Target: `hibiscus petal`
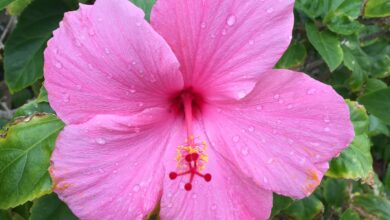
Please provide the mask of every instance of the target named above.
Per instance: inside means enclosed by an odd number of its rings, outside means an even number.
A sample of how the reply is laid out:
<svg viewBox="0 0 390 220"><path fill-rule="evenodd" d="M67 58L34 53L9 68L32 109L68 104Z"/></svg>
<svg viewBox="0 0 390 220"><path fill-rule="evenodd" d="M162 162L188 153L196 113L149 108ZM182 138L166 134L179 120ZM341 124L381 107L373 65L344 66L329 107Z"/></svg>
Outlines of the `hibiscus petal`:
<svg viewBox="0 0 390 220"><path fill-rule="evenodd" d="M274 70L263 75L253 92L243 100L225 104L214 108L209 108L205 115L205 126L215 149L239 167L243 173L252 177L263 188L285 195L300 198L307 196L317 187L321 179L328 168L327 162L337 155L346 148L353 138L354 132L349 116L348 108L343 99L331 87L312 79L304 74L285 70Z"/></svg>
<svg viewBox="0 0 390 220"><path fill-rule="evenodd" d="M48 91L50 103L61 118L68 123L82 123L98 114L114 114L125 115L141 111L146 108L160 106L169 104L169 95L183 87L182 75L178 71L179 65L175 56L163 38L157 34L145 20L143 12L127 0L98 0L93 6L81 4L79 10L66 13L64 18L59 27L54 33L54 37L49 41L45 54L45 85Z"/></svg>
<svg viewBox="0 0 390 220"><path fill-rule="evenodd" d="M107 115L100 115L96 116L86 123L75 125L68 125L60 135L57 141L55 150L52 157L52 164L50 168L54 190L67 204L80 219L134 219L143 218L154 209L161 196L164 174L161 156L165 151L166 146L171 146L177 143L171 143L171 133L175 126L174 119L166 110L158 109L150 109L130 117Z"/></svg>
<svg viewBox="0 0 390 220"><path fill-rule="evenodd" d="M274 66L288 46L290 42L294 20L293 13L294 0L273 1L269 0L264 1L256 0L239 1L235 0L180 0L158 0L152 11L151 20L152 25L167 41L179 59L186 86L193 86L200 93L207 93L209 99L223 99L227 96L239 99L243 97L251 91L255 85L257 76Z"/></svg>
<svg viewBox="0 0 390 220"><path fill-rule="evenodd" d="M251 179L241 175L235 166L213 152L212 149L207 149L206 153L209 159L205 166L203 173L210 173L212 176L211 182L207 182L202 178L195 176L192 189L191 191L185 191L184 184L188 182L190 176L182 176L172 181L167 175L164 180L164 190L160 206L160 215L162 219L260 219L258 220L268 219L271 213L272 203L272 192L258 187ZM167 153L165 163L166 171L177 170L177 163L174 159L176 156L176 151L167 149ZM209 141L203 130L196 126L195 133L199 138L199 140L204 140ZM179 139L185 136L184 131L182 134L178 133L175 139Z"/></svg>

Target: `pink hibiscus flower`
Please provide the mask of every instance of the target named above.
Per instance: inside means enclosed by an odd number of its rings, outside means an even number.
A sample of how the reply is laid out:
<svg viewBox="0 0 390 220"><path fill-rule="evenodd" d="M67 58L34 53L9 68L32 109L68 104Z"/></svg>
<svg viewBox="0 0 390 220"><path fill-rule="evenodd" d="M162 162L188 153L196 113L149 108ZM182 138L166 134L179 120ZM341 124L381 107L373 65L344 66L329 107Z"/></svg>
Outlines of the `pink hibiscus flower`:
<svg viewBox="0 0 390 220"><path fill-rule="evenodd" d="M50 170L54 183L54 190L80 219L128 219L145 218L160 202L160 216L164 219L267 219L270 215L272 204L272 192L296 198L308 197L319 184L328 167L328 161L340 153L351 141L354 135L347 107L343 100L332 88L298 72L272 69L290 43L293 24L293 0L179 0L158 0L152 11L151 25L144 20L144 13L127 0L97 0L94 5L81 5L79 10L67 13L45 51L45 82L51 105L66 125L57 140Z"/></svg>

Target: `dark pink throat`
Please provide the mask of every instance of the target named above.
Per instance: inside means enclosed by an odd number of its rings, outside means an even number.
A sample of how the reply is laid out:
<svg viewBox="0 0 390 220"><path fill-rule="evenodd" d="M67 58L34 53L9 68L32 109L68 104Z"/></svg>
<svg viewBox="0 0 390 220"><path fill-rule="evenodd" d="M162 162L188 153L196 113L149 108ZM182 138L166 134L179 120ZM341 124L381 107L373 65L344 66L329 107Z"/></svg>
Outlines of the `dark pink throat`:
<svg viewBox="0 0 390 220"><path fill-rule="evenodd" d="M201 111L202 106L203 102L202 98L191 90L185 90L173 99L173 104L172 108L173 110L184 114L185 122L185 126L187 137L184 144L177 147L177 153L176 160L178 164L178 168L181 172L169 172L169 179L174 180L179 176L189 176L189 181L184 185L185 191L190 191L193 187L193 181L195 176L202 177L206 182L210 182L212 178L211 174L207 173L202 175L201 171L205 168L205 166L208 161L208 155L206 154L207 142L197 142L193 132L193 123L195 114Z"/></svg>

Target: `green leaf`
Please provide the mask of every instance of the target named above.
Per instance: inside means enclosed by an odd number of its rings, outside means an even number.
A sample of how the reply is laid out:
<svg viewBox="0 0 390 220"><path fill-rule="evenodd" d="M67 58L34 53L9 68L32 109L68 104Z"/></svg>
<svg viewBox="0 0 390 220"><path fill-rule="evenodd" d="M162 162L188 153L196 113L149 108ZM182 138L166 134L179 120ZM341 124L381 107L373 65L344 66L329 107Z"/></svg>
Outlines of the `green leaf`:
<svg viewBox="0 0 390 220"><path fill-rule="evenodd" d="M9 211L7 210L0 210L0 219L3 220L12 220L12 217Z"/></svg>
<svg viewBox="0 0 390 220"><path fill-rule="evenodd" d="M330 164L330 168L326 174L327 176L335 178L354 179L354 180L361 179L367 182L371 182L373 175L373 170L372 165L373 161L370 150L371 146L370 140L368 136L368 127L369 123L368 116L363 106L360 105L356 102L347 101L350 109L351 119L353 123L355 131L355 137L353 141L348 148L341 153L339 157L332 160Z"/></svg>
<svg viewBox="0 0 390 220"><path fill-rule="evenodd" d="M350 37L344 40L342 46L344 53L344 64L348 69L352 71L352 74L349 80L349 86L352 91L359 91L361 88L364 82L367 78L371 68L370 58L368 56L360 47L358 40L356 36Z"/></svg>
<svg viewBox="0 0 390 220"><path fill-rule="evenodd" d="M339 180L330 178L328 178L322 182L321 185L323 188L323 195L326 202L328 204L335 207L339 207L343 206L344 203L348 202L348 198L349 196L347 186L347 182L343 180Z"/></svg>
<svg viewBox="0 0 390 220"><path fill-rule="evenodd" d="M390 76L390 45L388 41L382 39L378 39L375 43L371 45L364 48L363 49L366 53L370 59L366 59L370 62L371 65L370 74L371 75L376 78L385 78L389 76Z"/></svg>
<svg viewBox="0 0 390 220"><path fill-rule="evenodd" d="M390 219L390 201L384 198L378 196L372 195L360 195L355 197L354 198L354 205L358 206L362 209L369 213L372 216L376 216L373 218L369 218L372 219L386 220Z"/></svg>
<svg viewBox="0 0 390 220"><path fill-rule="evenodd" d="M364 27L356 20L360 14L362 4L362 0L344 0L344 1L335 8L334 8L328 13L324 19L324 23L327 25L330 30L336 33L344 35L350 35L357 32Z"/></svg>
<svg viewBox="0 0 390 220"><path fill-rule="evenodd" d="M15 1L11 3L11 4L7 6L7 12L11 15L20 15L23 11L32 1L33 0L15 0Z"/></svg>
<svg viewBox="0 0 390 220"><path fill-rule="evenodd" d="M279 213L287 208L293 203L293 199L286 197L275 194L273 196L273 201L272 212L271 216L275 216L279 214Z"/></svg>
<svg viewBox="0 0 390 220"><path fill-rule="evenodd" d="M141 8L145 12L145 16L146 20L150 21L150 16L152 8L156 1L157 0L131 0L134 4Z"/></svg>
<svg viewBox="0 0 390 220"><path fill-rule="evenodd" d="M372 115L369 115L370 122L369 127L369 135L372 136L376 136L382 134L386 135L386 136L390 137L390 131L388 127L378 118Z"/></svg>
<svg viewBox="0 0 390 220"><path fill-rule="evenodd" d="M51 192L51 180L48 172L49 162L56 138L59 132L63 127L63 123L53 115L43 114L39 114L28 117L18 118L14 123L9 125L6 129L0 136L0 208L8 208L17 206Z"/></svg>
<svg viewBox="0 0 390 220"><path fill-rule="evenodd" d="M364 94L368 94L375 91L387 88L387 84L383 81L378 79L368 79L365 87Z"/></svg>
<svg viewBox="0 0 390 220"><path fill-rule="evenodd" d="M363 96L358 99L360 103L364 105L368 111L380 119L385 123L389 125L390 125L390 115L389 111L390 107L390 88L384 88L386 89L381 89Z"/></svg>
<svg viewBox="0 0 390 220"><path fill-rule="evenodd" d="M0 10L2 10L8 5L14 1L15 0L0 0Z"/></svg>
<svg viewBox="0 0 390 220"><path fill-rule="evenodd" d="M48 102L48 95L47 91L43 85L40 89L39 96L37 97L37 101L40 102Z"/></svg>
<svg viewBox="0 0 390 220"><path fill-rule="evenodd" d="M300 43L292 43L284 54L283 56L277 64L276 67L280 69L292 69L297 68L303 65L304 64L307 57L307 53L306 49L304 45Z"/></svg>
<svg viewBox="0 0 390 220"><path fill-rule="evenodd" d="M47 195L35 201L31 211L31 216L29 220L76 220L78 219L71 211L67 206L67 205L60 200L59 200L57 196L53 193L54 194Z"/></svg>
<svg viewBox="0 0 390 220"><path fill-rule="evenodd" d="M311 196L302 200L295 201L291 206L290 205L284 213L294 219L299 220L303 219L308 220L315 219L315 217L319 215L324 209L324 207L321 201L314 195Z"/></svg>
<svg viewBox="0 0 390 220"><path fill-rule="evenodd" d="M390 163L389 163L386 170L387 170L385 176L384 175L384 180L383 182L386 193L390 196Z"/></svg>
<svg viewBox="0 0 390 220"><path fill-rule="evenodd" d="M322 32L318 31L315 25L310 22L306 23L306 28L307 36L310 42L319 53L329 67L332 72L342 63L343 59L343 52L339 41L336 35L332 34L331 32L325 31Z"/></svg>
<svg viewBox="0 0 390 220"><path fill-rule="evenodd" d="M50 107L49 103L45 102L41 102L37 100L34 100L22 106L16 110L14 114L14 118L22 116L28 116L32 115L36 113L55 113L53 109Z"/></svg>
<svg viewBox="0 0 390 220"><path fill-rule="evenodd" d="M58 27L59 22L63 17L64 12L77 8L77 1L73 0L71 4L67 1L63 0L35 0L27 7L19 18L17 26L10 36L5 45L5 57L4 61L5 77L8 86L11 92L15 92L34 84L38 79L42 78L43 72L43 52L47 41L52 35L52 31Z"/></svg>
<svg viewBox="0 0 390 220"><path fill-rule="evenodd" d="M340 220L360 220L360 218L359 214L354 211L350 208L348 209L340 216Z"/></svg>
<svg viewBox="0 0 390 220"><path fill-rule="evenodd" d="M384 17L390 16L390 1L386 0L368 0L365 6L364 16L369 18L373 18Z"/></svg>
<svg viewBox="0 0 390 220"><path fill-rule="evenodd" d="M322 16L324 16L333 5L331 4L340 4L341 0L328 1L320 0L297 0L295 4L295 8L303 12L308 16L313 19Z"/></svg>

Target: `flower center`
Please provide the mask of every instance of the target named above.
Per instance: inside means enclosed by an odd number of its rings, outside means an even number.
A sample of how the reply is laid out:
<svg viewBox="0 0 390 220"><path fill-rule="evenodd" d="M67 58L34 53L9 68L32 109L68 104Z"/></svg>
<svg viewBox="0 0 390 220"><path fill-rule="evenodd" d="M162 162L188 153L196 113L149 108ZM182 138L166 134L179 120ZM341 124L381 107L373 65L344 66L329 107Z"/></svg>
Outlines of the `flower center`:
<svg viewBox="0 0 390 220"><path fill-rule="evenodd" d="M208 160L208 155L206 154L207 142L198 142L193 133L193 106L199 106L199 103L196 102L196 97L193 93L185 92L181 93L180 97L175 99L176 103L175 104L178 110L182 109L184 113L187 133L187 138L184 145L179 145L177 148L177 154L176 159L178 166L179 172L169 172L169 178L173 180L180 176L189 175L189 180L184 186L185 190L190 191L192 188L193 181L195 176L202 177L205 181L209 182L212 178L211 174L202 174L201 171L203 171Z"/></svg>

